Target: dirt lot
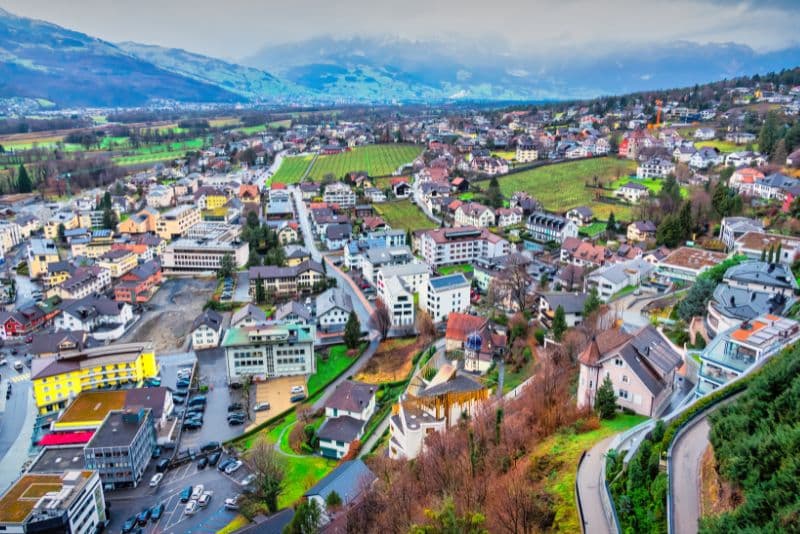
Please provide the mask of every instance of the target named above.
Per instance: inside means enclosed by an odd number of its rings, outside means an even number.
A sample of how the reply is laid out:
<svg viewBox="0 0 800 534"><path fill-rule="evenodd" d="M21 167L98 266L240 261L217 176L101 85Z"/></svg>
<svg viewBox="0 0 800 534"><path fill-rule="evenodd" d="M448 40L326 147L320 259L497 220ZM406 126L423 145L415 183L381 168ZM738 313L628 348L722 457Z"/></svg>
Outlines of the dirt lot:
<svg viewBox="0 0 800 534"><path fill-rule="evenodd" d="M255 417L254 424L259 424L284 411L292 406L290 399L291 395L290 391L293 386L306 386L306 377L302 375L295 376L275 378L265 382L260 382L256 384L255 403L266 402L270 402L270 409L265 411L255 412Z"/></svg>
<svg viewBox="0 0 800 534"><path fill-rule="evenodd" d="M354 379L373 384L377 384L405 379L411 370L413 365L412 361L414 357L423 347L419 337L411 338L396 338L383 341L374 355L367 363L363 370Z"/></svg>
<svg viewBox="0 0 800 534"><path fill-rule="evenodd" d="M146 312L130 332L123 337L123 341L136 341L149 340L153 342L156 353L185 348L189 330L193 321L200 313L213 292L217 281L213 279L169 279L162 286L148 305L152 309Z"/></svg>

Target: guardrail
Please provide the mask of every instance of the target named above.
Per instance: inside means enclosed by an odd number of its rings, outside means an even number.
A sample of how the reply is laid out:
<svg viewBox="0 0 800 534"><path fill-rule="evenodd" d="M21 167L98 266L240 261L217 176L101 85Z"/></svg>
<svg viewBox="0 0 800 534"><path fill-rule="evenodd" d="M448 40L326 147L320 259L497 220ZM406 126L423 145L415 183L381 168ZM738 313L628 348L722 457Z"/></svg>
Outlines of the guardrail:
<svg viewBox="0 0 800 534"><path fill-rule="evenodd" d="M580 495L578 478L577 475L574 486L574 490L575 498L577 503L580 523L581 530L582 534L586 532L586 522L583 507L581 502ZM581 454L578 462L577 469L578 473L587 453L585 449Z"/></svg>

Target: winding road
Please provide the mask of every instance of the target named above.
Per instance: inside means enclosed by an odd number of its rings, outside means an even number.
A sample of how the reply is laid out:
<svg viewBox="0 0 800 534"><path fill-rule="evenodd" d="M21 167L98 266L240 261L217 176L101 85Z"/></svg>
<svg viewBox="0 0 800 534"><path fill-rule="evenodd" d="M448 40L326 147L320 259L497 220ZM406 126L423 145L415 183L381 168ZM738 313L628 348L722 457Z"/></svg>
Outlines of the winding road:
<svg viewBox="0 0 800 534"><path fill-rule="evenodd" d="M683 534L692 534L698 532L698 524L700 516L700 499L701 465L703 455L709 444L708 438L710 429L707 417L703 416L684 431L674 442L672 453L672 471L670 482L674 513L672 532Z"/></svg>

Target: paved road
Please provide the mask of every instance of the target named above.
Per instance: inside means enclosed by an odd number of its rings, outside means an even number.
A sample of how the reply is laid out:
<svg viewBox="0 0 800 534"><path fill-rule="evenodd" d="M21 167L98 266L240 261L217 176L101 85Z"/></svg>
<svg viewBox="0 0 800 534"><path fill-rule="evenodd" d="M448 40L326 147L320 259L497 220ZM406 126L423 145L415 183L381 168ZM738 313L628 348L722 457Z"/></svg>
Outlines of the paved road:
<svg viewBox="0 0 800 534"><path fill-rule="evenodd" d="M414 201L420 208L427 217L438 224L441 224L441 219L432 214L429 210L426 204L421 200L422 198L421 190L419 181L415 179L412 188Z"/></svg>
<svg viewBox="0 0 800 534"><path fill-rule="evenodd" d="M28 457L36 414L36 410L27 369L22 373L18 373L9 367L2 367L3 380L0 388L0 392L4 397L9 379L13 384L13 392L11 397L5 404L5 410L0 416L0 492L4 491L19 475L22 467Z"/></svg>
<svg viewBox="0 0 800 534"><path fill-rule="evenodd" d="M254 182L256 184L259 186L259 189L263 189L265 185L268 178L275 174L279 168L282 162L283 158L287 152L287 149L276 154L273 162L267 170L260 173Z"/></svg>
<svg viewBox="0 0 800 534"><path fill-rule="evenodd" d="M671 490L673 497L674 521L674 532L682 534L691 534L698 532L698 523L700 515L700 493L701 465L702 457L709 444L708 438L710 426L705 416L680 435L674 443L672 455L672 465Z"/></svg>
<svg viewBox="0 0 800 534"><path fill-rule="evenodd" d="M601 492L604 492L603 459L613 438L613 435L596 444L586 455L578 471L577 480L585 520L584 531L593 534L612 534L616 529L612 529L606 517L600 496Z"/></svg>
<svg viewBox="0 0 800 534"><path fill-rule="evenodd" d="M316 246L313 233L311 227L308 210L302 198L302 194L299 188L295 187L290 188L295 203L295 207L301 227L306 248L311 254L313 260L320 262L322 261L322 255Z"/></svg>

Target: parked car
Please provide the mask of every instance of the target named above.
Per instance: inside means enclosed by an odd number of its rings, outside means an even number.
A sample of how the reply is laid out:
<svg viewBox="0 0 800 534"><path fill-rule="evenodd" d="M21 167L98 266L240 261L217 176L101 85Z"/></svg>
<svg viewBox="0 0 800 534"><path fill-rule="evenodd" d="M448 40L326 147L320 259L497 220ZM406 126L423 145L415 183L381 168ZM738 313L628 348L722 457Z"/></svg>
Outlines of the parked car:
<svg viewBox="0 0 800 534"><path fill-rule="evenodd" d="M236 426L243 425L244 423L244 418L229 418L228 421L229 426Z"/></svg>
<svg viewBox="0 0 800 534"><path fill-rule="evenodd" d="M246 486L252 483L256 480L256 474L252 473L244 477L240 483L242 486Z"/></svg>
<svg viewBox="0 0 800 534"><path fill-rule="evenodd" d="M159 460L156 465L156 471L159 473L163 473L167 468L169 464L169 459L165 458Z"/></svg>
<svg viewBox="0 0 800 534"><path fill-rule="evenodd" d="M134 516L127 519L124 523L122 527L122 533L126 534L132 532L135 527L137 523L137 516Z"/></svg>
<svg viewBox="0 0 800 534"><path fill-rule="evenodd" d="M216 450L220 448L221 446L219 442L215 441L211 441L201 446L200 450L203 452L208 452Z"/></svg>
<svg viewBox="0 0 800 534"><path fill-rule="evenodd" d="M160 446L156 446L153 451L152 456L153 459L156 459L160 457L162 451Z"/></svg>
<svg viewBox="0 0 800 534"><path fill-rule="evenodd" d="M194 406L205 405L207 400L205 396L201 395L198 395L193 397L188 401L188 405L190 406Z"/></svg>
<svg viewBox="0 0 800 534"><path fill-rule="evenodd" d="M18 360L16 360L13 365L14 369L18 371L22 371L24 367L24 365L22 361Z"/></svg>
<svg viewBox="0 0 800 534"><path fill-rule="evenodd" d="M203 494L204 490L204 485L200 484L199 484L195 486L194 485L191 496L191 500L196 500Z"/></svg>
<svg viewBox="0 0 800 534"><path fill-rule="evenodd" d="M236 461L234 458L228 458L226 459L221 461L217 466L218 470L223 471L230 465Z"/></svg>
<svg viewBox="0 0 800 534"><path fill-rule="evenodd" d="M219 461L221 456L221 452L217 451L208 456L208 460L209 464L213 466L216 465Z"/></svg>
<svg viewBox="0 0 800 534"><path fill-rule="evenodd" d="M260 411L266 411L270 409L270 403L268 402L262 402L256 404L253 409L257 412Z"/></svg>
<svg viewBox="0 0 800 534"><path fill-rule="evenodd" d="M157 487L163 478L164 474L160 472L155 474L154 474L149 483L150 487Z"/></svg>
<svg viewBox="0 0 800 534"><path fill-rule="evenodd" d="M196 501L194 500L190 500L192 501L187 502L183 512L187 515L192 515L196 513L199 509L199 508Z"/></svg>
<svg viewBox="0 0 800 534"><path fill-rule="evenodd" d="M151 519L153 522L157 522L163 514L166 505L162 502L154 506L151 511Z"/></svg>
<svg viewBox="0 0 800 534"><path fill-rule="evenodd" d="M2 358L1 360L0 358L0 366L3 366L8 364L8 360L6 358ZM230 412L230 407L229 410Z"/></svg>
<svg viewBox="0 0 800 534"><path fill-rule="evenodd" d="M237 494L233 497L225 499L224 506L225 508L231 510L238 510L239 508L240 495Z"/></svg>
<svg viewBox="0 0 800 534"><path fill-rule="evenodd" d="M228 412L234 412L243 410L243 406L242 403L236 402L235 403L231 403L228 407ZM3 364L1 363L0 363L1 366Z"/></svg>
<svg viewBox="0 0 800 534"><path fill-rule="evenodd" d="M225 473L230 475L231 474L237 471L243 464L243 462L237 459L234 463L225 468Z"/></svg>
<svg viewBox="0 0 800 534"><path fill-rule="evenodd" d="M202 469L201 470L206 468L208 464L208 460L206 457L202 457L197 463L197 465L198 469Z"/></svg>
<svg viewBox="0 0 800 534"><path fill-rule="evenodd" d="M192 491L193 493L193 488L192 486L188 486L182 490L179 497L180 498L180 502L187 502L191 499Z"/></svg>
<svg viewBox="0 0 800 534"><path fill-rule="evenodd" d="M293 395L294 394L304 393L305 390L303 386L293 386L290 391Z"/></svg>
<svg viewBox="0 0 800 534"><path fill-rule="evenodd" d="M202 508L203 508L207 507L210 502L212 496L211 492L207 491L200 496L200 497L197 502L198 506Z"/></svg>
<svg viewBox="0 0 800 534"><path fill-rule="evenodd" d="M296 394L291 396L290 398L290 402L295 403L300 402L306 399L306 395L303 393L299 393L301 394Z"/></svg>

